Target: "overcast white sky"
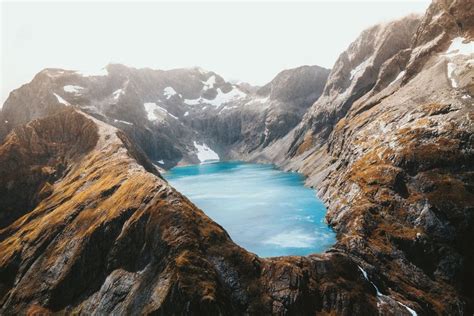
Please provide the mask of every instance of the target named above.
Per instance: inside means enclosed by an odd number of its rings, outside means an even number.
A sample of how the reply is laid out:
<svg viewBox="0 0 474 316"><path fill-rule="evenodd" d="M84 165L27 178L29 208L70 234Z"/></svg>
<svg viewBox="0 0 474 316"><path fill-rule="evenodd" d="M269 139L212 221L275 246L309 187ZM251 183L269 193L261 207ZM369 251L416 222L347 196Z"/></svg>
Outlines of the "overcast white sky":
<svg viewBox="0 0 474 316"><path fill-rule="evenodd" d="M117 62L136 67L149 67L159 69L198 66L215 71L227 79L237 79L260 85L269 81L281 70L307 64L331 68L338 56L362 30L374 24L404 16L412 12L423 12L429 5L429 0L409 0L393 2L380 0L368 2L355 1L305 2L196 2L115 2L109 1L100 3L86 2L1 2L1 105L10 91L31 80L36 73L47 67L90 70L100 69L110 62Z"/></svg>

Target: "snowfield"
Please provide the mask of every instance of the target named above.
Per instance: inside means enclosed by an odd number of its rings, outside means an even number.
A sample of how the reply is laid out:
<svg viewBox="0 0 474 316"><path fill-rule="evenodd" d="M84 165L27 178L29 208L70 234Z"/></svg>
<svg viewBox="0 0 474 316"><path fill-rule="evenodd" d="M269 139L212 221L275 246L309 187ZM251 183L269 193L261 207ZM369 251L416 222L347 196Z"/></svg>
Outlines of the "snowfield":
<svg viewBox="0 0 474 316"><path fill-rule="evenodd" d="M450 46L444 55L448 59L447 68L447 76L450 81L453 88L458 88L458 84L455 79L456 72L459 68L464 66L460 64L465 57L466 56L472 56L474 53L474 43L462 37L458 37L453 39ZM469 63L472 61L467 59L467 62L464 60L465 63Z"/></svg>
<svg viewBox="0 0 474 316"><path fill-rule="evenodd" d="M227 93L222 92L222 91L219 87L217 90L217 95L213 100L209 100L201 97L197 99L186 99L185 98L184 103L188 105L209 104L218 107L224 104L238 99L243 98L247 95L234 86L233 89Z"/></svg>
<svg viewBox="0 0 474 316"><path fill-rule="evenodd" d="M156 112L157 110L162 112L167 115L168 115L177 120L178 120L178 117L168 112L167 110L153 102L146 102L148 103L144 103L144 107L147 113L147 116L148 120L153 121L158 119L158 117L156 114Z"/></svg>
<svg viewBox="0 0 474 316"><path fill-rule="evenodd" d="M80 94L81 92L84 88L80 86L74 85L67 85L63 87L63 89L64 91L69 93Z"/></svg>
<svg viewBox="0 0 474 316"><path fill-rule="evenodd" d="M70 106L70 103L63 99L62 97L55 93L53 93L57 99L59 103L69 106Z"/></svg>
<svg viewBox="0 0 474 316"><path fill-rule="evenodd" d="M169 99L173 96L177 94L177 92L172 87L168 86L163 89L163 95L167 98L165 99Z"/></svg>
<svg viewBox="0 0 474 316"><path fill-rule="evenodd" d="M201 145L194 141L194 148L195 146L197 152L197 156L201 163L212 161L220 160L220 158L217 153L216 153L211 149L204 143Z"/></svg>

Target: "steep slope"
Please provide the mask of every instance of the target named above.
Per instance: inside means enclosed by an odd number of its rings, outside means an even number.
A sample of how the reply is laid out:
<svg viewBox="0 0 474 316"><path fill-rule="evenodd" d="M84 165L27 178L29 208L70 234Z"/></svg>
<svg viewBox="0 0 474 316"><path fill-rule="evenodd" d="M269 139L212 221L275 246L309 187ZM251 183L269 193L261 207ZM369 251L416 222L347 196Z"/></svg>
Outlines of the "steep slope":
<svg viewBox="0 0 474 316"><path fill-rule="evenodd" d="M224 230L213 222L184 197L171 188L144 156L131 144L122 131L70 108L14 129L0 149L3 156L13 157L20 151L29 156L45 145L49 150L44 154L53 160L57 157L71 157L64 171L51 181L48 195L40 196L36 205L29 209L21 205L4 203L6 207L16 208L23 215L10 224L2 220L0 234L0 314L10 314L63 312L85 314L126 314L133 313L182 314L218 314L222 315L276 313L311 314L318 311L348 315L359 313L375 314L376 310L372 287L363 277L350 257L337 252L311 256L261 259L234 244ZM37 168L51 168L51 160L37 161ZM87 133L76 134L78 125L87 126ZM79 141L73 144L67 143L72 136ZM31 184L39 192L42 183ZM10 169L5 175L15 174L15 169ZM1 193L2 200L8 193Z"/></svg>
<svg viewBox="0 0 474 316"><path fill-rule="evenodd" d="M55 120L46 120L41 123L34 121L30 125L17 127L0 148L0 176L1 180L0 185L0 211L0 228L6 226L32 209L43 199L52 193L52 184L64 175L68 170L85 153L92 149L97 141L97 130L95 125L84 117L68 113Z"/></svg>
<svg viewBox="0 0 474 316"><path fill-rule="evenodd" d="M336 247L360 258L381 293L409 300L411 308L429 314L454 314L459 315L472 313L474 292L473 255L470 245L474 242L473 227L474 194L472 190L473 180L473 119L474 37L472 1L434 1L421 21L414 16L368 29L341 55L331 73L323 94L307 113L302 123L285 138L258 156L276 162L288 169L297 170L309 176L306 183L319 189L319 194L327 203L329 209L327 219L341 235ZM382 307L385 303L382 296L378 296Z"/></svg>

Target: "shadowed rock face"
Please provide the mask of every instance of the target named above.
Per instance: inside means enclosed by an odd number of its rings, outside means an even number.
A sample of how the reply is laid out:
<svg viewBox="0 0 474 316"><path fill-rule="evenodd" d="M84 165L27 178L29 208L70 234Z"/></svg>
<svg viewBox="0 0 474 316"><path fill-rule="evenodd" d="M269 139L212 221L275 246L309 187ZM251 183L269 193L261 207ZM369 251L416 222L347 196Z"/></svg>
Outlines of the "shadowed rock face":
<svg viewBox="0 0 474 316"><path fill-rule="evenodd" d="M10 119L2 133L11 132L0 148L0 175L9 181L0 183L0 314L14 314L28 311L93 313L222 314L266 314L409 315L409 307L421 314L470 315L473 311L473 209L473 71L471 54L450 52L453 43L473 43L474 5L468 0L434 1L422 18L413 16L367 29L339 58L331 72L313 67L303 67L280 73L271 83L259 89L247 87L244 97L221 107L205 109L218 93L237 87L198 69L167 73L145 69L139 71L116 65L109 67L109 76L87 78L62 70L48 70L38 75L50 78L37 80L13 92L2 114L2 121ZM338 243L323 255L261 259L234 244L225 231L165 182L143 152L155 159L169 157L170 164L192 158L190 143L195 137L210 142L226 157L277 163L285 169L302 171L328 205L328 220L338 232ZM60 96L95 117L70 109L66 112L52 92L60 93L65 85L78 84L88 91ZM147 121L143 102L158 102L180 121L162 111L160 123ZM177 93L168 98L163 90L175 80ZM24 193L29 196L26 203L8 197ZM196 106L183 102L200 98L207 100ZM115 101L114 94L121 86L126 92ZM149 145L143 135L157 137ZM27 98L31 88L40 96ZM303 119L289 115L293 112L305 114ZM315 84L328 77L325 87ZM45 116L24 126L16 125Z"/></svg>
<svg viewBox="0 0 474 316"><path fill-rule="evenodd" d="M375 314L375 303L372 297L373 288L367 284L348 255L337 252L307 257L289 257L263 260L235 245L223 229L160 178L157 170L145 170L147 160L126 144L126 137L117 129L69 108L55 115L34 121L13 131L1 148L3 155L10 157L16 150L30 154L36 149L35 144L51 145L47 156L51 158L62 156L75 159L50 185L49 194L38 198L38 203L30 209L9 201L3 202L5 207L13 208L25 215L12 223L0 222L4 228L0 230L0 301L2 314L15 314L30 311L107 314L112 313L204 314L280 313L309 314L315 311L334 311L348 315L365 311ZM55 146L57 127L73 121L88 127L89 133L75 134L75 127L61 130L61 139L66 141L74 136L77 142L66 147ZM38 168L50 167L50 160L36 160ZM31 183L31 190L37 192L43 184ZM14 169L2 171L7 176L16 173ZM35 130L24 135L23 130ZM145 165L137 163L141 158Z"/></svg>

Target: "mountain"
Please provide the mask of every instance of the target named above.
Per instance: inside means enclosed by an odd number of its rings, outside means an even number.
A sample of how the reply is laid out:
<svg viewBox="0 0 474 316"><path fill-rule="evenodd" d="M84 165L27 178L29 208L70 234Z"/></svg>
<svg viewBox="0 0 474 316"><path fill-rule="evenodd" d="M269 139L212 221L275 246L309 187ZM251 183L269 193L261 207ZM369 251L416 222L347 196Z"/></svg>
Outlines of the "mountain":
<svg viewBox="0 0 474 316"><path fill-rule="evenodd" d="M13 127L57 112L67 107L72 106L124 131L134 143L138 144L152 160L167 168L180 164L199 162L199 146L208 146L218 152L223 158L228 156L228 151L236 147L235 143L253 140L265 130L266 138L257 137L254 147L263 145L283 136L300 121L306 110L321 95L329 70L316 66L306 66L284 71L270 83L260 89L244 84L231 84L215 73L198 68L168 70L136 69L117 64L110 64L97 74L85 74L75 71L59 69L44 69L31 82L12 92L4 104L0 122L6 122L0 132L1 140Z"/></svg>
<svg viewBox="0 0 474 316"><path fill-rule="evenodd" d="M67 70L45 69L29 83L12 92L2 109L0 131L0 193L0 294L0 314L36 313L120 314L137 313L176 314L242 314L433 315L470 315L474 310L473 242L474 178L473 118L474 73L473 54L474 28L474 4L467 0L434 0L423 16L411 16L367 28L339 57L331 70L311 65L283 71L263 88L227 82L215 73L197 68L165 71L108 65L103 75L90 76ZM337 243L323 254L262 259L235 245L225 231L161 178L161 170L178 164L199 162L205 144L222 158L274 163L284 169L305 173L308 185L315 188L328 207L327 219L337 232Z"/></svg>

